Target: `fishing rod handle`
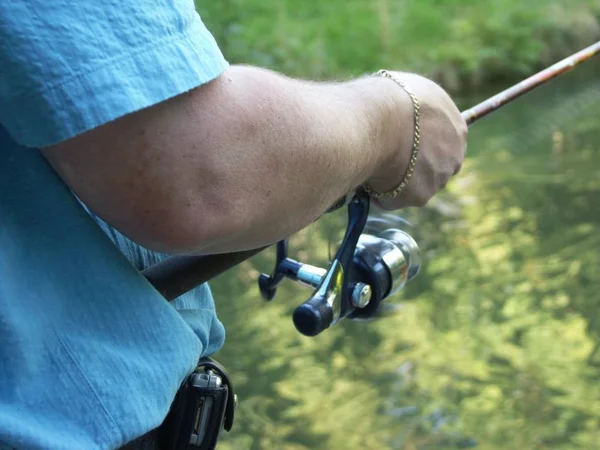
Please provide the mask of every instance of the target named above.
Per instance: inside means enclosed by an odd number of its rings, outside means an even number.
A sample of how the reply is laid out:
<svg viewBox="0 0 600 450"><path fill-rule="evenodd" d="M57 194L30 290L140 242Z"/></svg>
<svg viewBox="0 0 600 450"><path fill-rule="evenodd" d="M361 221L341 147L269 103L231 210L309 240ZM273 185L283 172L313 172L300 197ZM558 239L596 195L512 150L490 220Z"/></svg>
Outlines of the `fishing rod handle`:
<svg viewBox="0 0 600 450"><path fill-rule="evenodd" d="M150 283L167 301L171 301L207 281L217 276L264 250L266 247L261 248L224 254L218 254L195 256L178 256L168 258L143 270L142 273Z"/></svg>

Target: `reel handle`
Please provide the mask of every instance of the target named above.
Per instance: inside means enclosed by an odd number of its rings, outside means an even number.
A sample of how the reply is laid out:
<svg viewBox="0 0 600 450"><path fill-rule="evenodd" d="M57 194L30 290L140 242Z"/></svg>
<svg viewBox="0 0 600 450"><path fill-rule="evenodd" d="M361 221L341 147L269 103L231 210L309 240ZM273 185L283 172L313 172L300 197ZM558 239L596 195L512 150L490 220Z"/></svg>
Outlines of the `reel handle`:
<svg viewBox="0 0 600 450"><path fill-rule="evenodd" d="M308 300L297 308L293 314L293 322L297 330L302 334L309 337L313 337L319 334L330 326L334 320L332 308L321 298L316 297Z"/></svg>
<svg viewBox="0 0 600 450"><path fill-rule="evenodd" d="M308 336L315 336L335 323L341 318L345 317L353 311L352 298L354 286L350 285L350 280L353 269L354 255L358 241L366 223L370 205L369 195L362 191L356 194L348 206L348 224L345 235L332 263L312 296L295 310L293 314L293 321L299 332Z"/></svg>

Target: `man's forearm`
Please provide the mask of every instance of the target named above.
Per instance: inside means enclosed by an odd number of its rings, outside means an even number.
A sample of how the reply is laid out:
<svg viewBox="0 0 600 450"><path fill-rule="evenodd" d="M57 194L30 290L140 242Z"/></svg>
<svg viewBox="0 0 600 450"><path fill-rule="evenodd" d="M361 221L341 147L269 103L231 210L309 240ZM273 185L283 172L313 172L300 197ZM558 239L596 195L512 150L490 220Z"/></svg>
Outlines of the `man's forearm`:
<svg viewBox="0 0 600 450"><path fill-rule="evenodd" d="M150 248L171 252L218 252L251 248L274 242L303 228L317 218L338 198L365 181L386 164L400 145L402 124L397 119L405 117L407 127L411 126L411 106L405 94L382 79L373 77L352 82L326 85L289 79L265 70L247 67L233 67L217 80L183 95L123 118L46 150L46 156L73 190L102 217L137 242Z"/></svg>

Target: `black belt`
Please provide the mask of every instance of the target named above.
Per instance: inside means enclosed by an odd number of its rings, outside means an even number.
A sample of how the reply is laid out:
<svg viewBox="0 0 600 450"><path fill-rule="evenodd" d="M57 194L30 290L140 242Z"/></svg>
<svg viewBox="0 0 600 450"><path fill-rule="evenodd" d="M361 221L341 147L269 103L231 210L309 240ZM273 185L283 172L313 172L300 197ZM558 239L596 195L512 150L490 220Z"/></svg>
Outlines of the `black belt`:
<svg viewBox="0 0 600 450"><path fill-rule="evenodd" d="M160 429L156 428L121 447L117 450L165 450L160 446L159 435L159 430Z"/></svg>

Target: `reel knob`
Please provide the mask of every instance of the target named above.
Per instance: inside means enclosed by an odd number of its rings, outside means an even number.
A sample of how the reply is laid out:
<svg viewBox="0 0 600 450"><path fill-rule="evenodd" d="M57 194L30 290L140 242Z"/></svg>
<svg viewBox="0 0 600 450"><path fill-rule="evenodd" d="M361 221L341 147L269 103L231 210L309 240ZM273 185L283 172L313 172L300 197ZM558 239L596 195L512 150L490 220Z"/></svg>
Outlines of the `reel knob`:
<svg viewBox="0 0 600 450"><path fill-rule="evenodd" d="M302 334L306 336L312 337L317 335L329 327L335 317L332 308L322 298L315 296L310 299L296 308L293 314L293 322L297 330Z"/></svg>
<svg viewBox="0 0 600 450"><path fill-rule="evenodd" d="M344 286L344 270L342 265L339 260L335 260L332 264L314 293L308 300L295 309L293 316L293 321L298 331L302 334L308 336L315 336L337 322L342 314L342 298Z"/></svg>

